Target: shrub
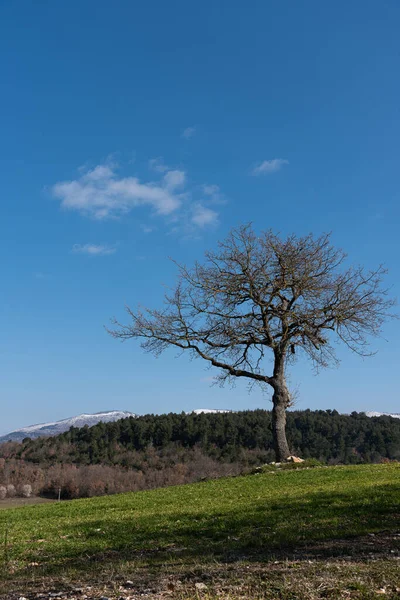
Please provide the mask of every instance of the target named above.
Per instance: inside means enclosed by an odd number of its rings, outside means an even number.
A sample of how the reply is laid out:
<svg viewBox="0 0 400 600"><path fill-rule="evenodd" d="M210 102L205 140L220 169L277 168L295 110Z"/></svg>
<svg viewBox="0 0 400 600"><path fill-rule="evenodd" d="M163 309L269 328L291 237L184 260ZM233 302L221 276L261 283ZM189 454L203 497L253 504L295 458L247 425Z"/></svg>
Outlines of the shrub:
<svg viewBox="0 0 400 600"><path fill-rule="evenodd" d="M10 497L15 497L16 495L16 490L14 485L13 484L9 484L5 487L7 487L7 496Z"/></svg>
<svg viewBox="0 0 400 600"><path fill-rule="evenodd" d="M29 498L32 494L32 486L29 484L25 484L23 485L22 485L20 490L21 496L25 498Z"/></svg>

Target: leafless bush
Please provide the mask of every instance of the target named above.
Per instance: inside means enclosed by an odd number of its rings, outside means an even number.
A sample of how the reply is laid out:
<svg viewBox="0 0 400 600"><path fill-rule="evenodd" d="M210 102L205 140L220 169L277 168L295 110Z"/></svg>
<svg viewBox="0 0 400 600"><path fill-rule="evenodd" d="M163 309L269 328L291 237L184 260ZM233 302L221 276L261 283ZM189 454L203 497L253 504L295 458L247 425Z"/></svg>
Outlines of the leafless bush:
<svg viewBox="0 0 400 600"><path fill-rule="evenodd" d="M20 495L25 498L27 498L31 497L32 493L32 486L29 484L25 484L21 486L20 491Z"/></svg>
<svg viewBox="0 0 400 600"><path fill-rule="evenodd" d="M5 487L7 487L7 496L11 498L16 496L16 490L14 485L13 484L9 484Z"/></svg>
<svg viewBox="0 0 400 600"><path fill-rule="evenodd" d="M191 449L183 448L178 445L172 445L159 451L151 447L142 452L124 450L125 466L97 465L86 466L66 463L57 463L50 466L34 464L13 458L0 460L0 497L20 495L28 498L31 494L57 498L60 490L62 499L73 499L149 489L194 482L199 480L237 474L244 471L250 466L265 463L264 451L244 449L239 453L235 462L223 460L219 457L210 457L198 446Z"/></svg>

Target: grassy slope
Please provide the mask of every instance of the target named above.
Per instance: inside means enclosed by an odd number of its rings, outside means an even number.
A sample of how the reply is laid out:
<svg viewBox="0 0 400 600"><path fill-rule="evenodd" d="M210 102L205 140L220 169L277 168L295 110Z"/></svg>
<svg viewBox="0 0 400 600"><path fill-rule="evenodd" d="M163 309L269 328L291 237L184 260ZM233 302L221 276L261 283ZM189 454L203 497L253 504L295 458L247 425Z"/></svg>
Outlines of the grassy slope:
<svg viewBox="0 0 400 600"><path fill-rule="evenodd" d="M291 561L307 571L310 557L317 565L327 561L326 574L335 555L350 554L355 567L342 584L354 579L366 587L359 596L357 585L352 592L354 597L375 597L369 586L389 586L394 598L399 562L394 563L396 549L396 533L400 533L400 464L392 464L291 471L218 480L197 484L115 496L0 511L0 542L7 530L7 544L0 544L3 590L20 585L23 590L23 581L34 582L69 579L77 582L85 580L100 581L102 577L140 577L160 583L162 576L179 577L185 581L207 572L218 579L217 565L236 565L236 574L245 565L251 571L257 571L257 591L252 591L253 597L290 598L279 588L273 597L261 574L266 561ZM367 573L361 574L371 551L376 559ZM366 534L380 533L375 539ZM381 545L382 557L376 555ZM302 577L312 577L304 572ZM271 570L271 582L275 581Z"/></svg>

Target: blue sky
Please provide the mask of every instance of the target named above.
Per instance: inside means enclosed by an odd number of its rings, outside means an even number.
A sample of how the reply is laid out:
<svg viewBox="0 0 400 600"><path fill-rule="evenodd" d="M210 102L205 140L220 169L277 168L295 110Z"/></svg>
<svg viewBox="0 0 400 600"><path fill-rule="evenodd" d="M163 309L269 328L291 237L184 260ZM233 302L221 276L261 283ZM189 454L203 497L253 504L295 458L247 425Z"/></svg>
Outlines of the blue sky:
<svg viewBox="0 0 400 600"><path fill-rule="evenodd" d="M168 353L156 360L134 343L118 344L103 329L112 315L122 318L124 303L159 305L165 285L173 284L175 272L168 256L191 263L239 223L253 221L258 229L271 227L282 234L333 231L333 242L346 250L352 261L371 267L386 263L394 296L399 294L400 102L400 4L395 0L326 3L318 1L288 2L177 1L80 0L37 2L0 0L0 233L2 277L0 300L1 432L35 422L64 418L73 414L119 408L139 413L189 410L198 407L241 408L270 407L268 399L255 390L250 396L242 382L235 389L210 387L210 372L201 363ZM335 408L340 411L365 410L400 411L397 376L400 326L395 322L387 325L376 356L366 361L341 351L342 366L314 376L308 363L299 363L291 372L292 387L298 388L297 408Z"/></svg>

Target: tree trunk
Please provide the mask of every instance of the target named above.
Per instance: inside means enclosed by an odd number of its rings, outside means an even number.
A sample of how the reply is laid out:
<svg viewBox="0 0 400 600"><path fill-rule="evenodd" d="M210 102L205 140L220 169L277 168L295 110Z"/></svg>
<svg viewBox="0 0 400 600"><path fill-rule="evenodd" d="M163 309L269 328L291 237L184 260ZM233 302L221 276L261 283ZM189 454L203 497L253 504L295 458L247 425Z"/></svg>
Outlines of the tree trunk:
<svg viewBox="0 0 400 600"><path fill-rule="evenodd" d="M272 430L276 461L279 462L285 461L290 455L289 447L287 442L286 433L286 410L289 405L290 399L289 393L284 378L278 382L275 382L273 396L272 400L273 404L272 417Z"/></svg>

